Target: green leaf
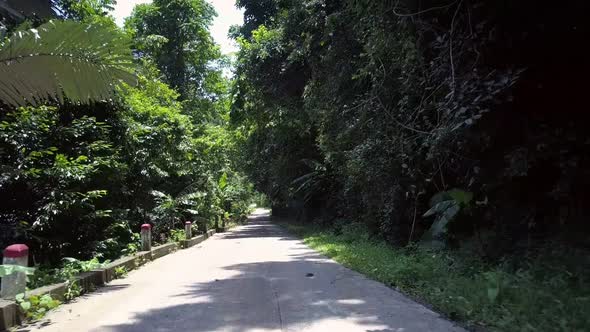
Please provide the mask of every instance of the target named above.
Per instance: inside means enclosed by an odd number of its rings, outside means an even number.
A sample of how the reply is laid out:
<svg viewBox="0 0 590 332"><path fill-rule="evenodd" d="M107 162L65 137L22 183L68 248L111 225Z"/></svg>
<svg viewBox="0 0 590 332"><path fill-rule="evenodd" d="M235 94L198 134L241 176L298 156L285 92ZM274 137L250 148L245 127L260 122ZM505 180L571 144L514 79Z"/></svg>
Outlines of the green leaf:
<svg viewBox="0 0 590 332"><path fill-rule="evenodd" d="M75 258L69 257L65 257L61 259L64 261L70 263L75 263L79 262L79 260Z"/></svg>
<svg viewBox="0 0 590 332"><path fill-rule="evenodd" d="M220 178L218 184L220 189L223 190L227 185L227 180L228 178L227 173L224 172Z"/></svg>
<svg viewBox="0 0 590 332"><path fill-rule="evenodd" d="M8 265L4 264L6 265L0 265L0 278L3 277L19 272L25 273L26 275L30 275L34 274L35 268L25 267L17 265Z"/></svg>
<svg viewBox="0 0 590 332"><path fill-rule="evenodd" d="M110 25L99 23L88 24L74 21L51 21L35 29L15 32L7 42L0 49L0 100L12 106L23 106L27 104L39 105L49 100L57 100L64 104L64 97L75 103L82 103L92 101L108 100L114 97L116 86L123 82L132 85L136 85L136 79L133 73L134 67L129 37Z"/></svg>
<svg viewBox="0 0 590 332"><path fill-rule="evenodd" d="M436 219L433 223L430 228L423 236L420 242L422 246L434 249L441 249L446 246L444 236L447 231L447 226L449 222L451 222L461 209L461 205L454 200L446 200L448 201L443 201L436 204L424 214L425 217L433 215L437 215Z"/></svg>
<svg viewBox="0 0 590 332"><path fill-rule="evenodd" d="M30 302L21 302L20 304L20 308L21 307L23 311L27 311L31 309L31 305L32 306Z"/></svg>
<svg viewBox="0 0 590 332"><path fill-rule="evenodd" d="M463 205L467 205L473 198L473 193L458 189L454 188L456 189L449 190L448 193L452 198L454 200L458 203Z"/></svg>
<svg viewBox="0 0 590 332"><path fill-rule="evenodd" d="M499 294L500 290L498 287L490 287L488 288L487 289L487 295L490 302L493 303L495 302Z"/></svg>
<svg viewBox="0 0 590 332"><path fill-rule="evenodd" d="M449 222L453 220L454 216L459 212L460 206L454 202L452 203L456 204L451 206L442 213L435 221L432 225L430 230L432 233L433 237L438 237L446 232L446 227Z"/></svg>
<svg viewBox="0 0 590 332"><path fill-rule="evenodd" d="M456 202L452 200L447 200L449 201L443 201L436 204L426 212L422 215L425 217L431 216L437 214L443 213L448 209L454 205L456 205Z"/></svg>
<svg viewBox="0 0 590 332"><path fill-rule="evenodd" d="M52 297L48 294L44 294L40 299L40 305L45 306L46 306L52 303L53 301Z"/></svg>
<svg viewBox="0 0 590 332"><path fill-rule="evenodd" d="M157 198L164 198L168 196L164 193L160 191L154 190L150 191L151 195Z"/></svg>
<svg viewBox="0 0 590 332"><path fill-rule="evenodd" d="M443 191L437 193L430 199L429 204L431 207L436 205L436 204L441 202L444 201L451 200L453 199L449 194L447 191Z"/></svg>

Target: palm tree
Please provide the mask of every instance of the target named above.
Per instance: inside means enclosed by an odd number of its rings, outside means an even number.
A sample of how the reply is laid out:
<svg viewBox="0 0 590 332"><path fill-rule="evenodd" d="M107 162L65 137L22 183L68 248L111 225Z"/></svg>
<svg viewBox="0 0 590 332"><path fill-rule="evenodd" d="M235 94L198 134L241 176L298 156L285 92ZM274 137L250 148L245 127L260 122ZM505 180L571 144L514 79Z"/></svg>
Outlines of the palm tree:
<svg viewBox="0 0 590 332"><path fill-rule="evenodd" d="M0 101L9 106L37 105L51 100L63 103L66 99L73 103L82 103L91 101L110 100L114 95L117 85L123 82L134 85L136 80L133 71L134 67L129 38L112 24L104 23L83 23L72 21L50 21L34 29L14 32L10 38L0 44Z"/></svg>

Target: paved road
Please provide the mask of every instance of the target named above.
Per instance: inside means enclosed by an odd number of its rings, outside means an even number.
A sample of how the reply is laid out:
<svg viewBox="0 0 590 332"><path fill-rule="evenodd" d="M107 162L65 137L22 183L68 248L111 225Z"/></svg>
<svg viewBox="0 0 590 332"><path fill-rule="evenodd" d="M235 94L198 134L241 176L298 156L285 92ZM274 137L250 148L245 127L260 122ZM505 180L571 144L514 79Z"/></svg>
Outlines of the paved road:
<svg viewBox="0 0 590 332"><path fill-rule="evenodd" d="M223 234L218 234L198 246L166 256L130 273L127 278L114 281L107 286L72 303L64 305L47 316L47 321L40 325L25 327L22 331L124 332L239 331L355 331L382 332L464 331L433 312L379 283L370 280L320 255L275 225L269 224L267 214L253 215L250 223Z"/></svg>

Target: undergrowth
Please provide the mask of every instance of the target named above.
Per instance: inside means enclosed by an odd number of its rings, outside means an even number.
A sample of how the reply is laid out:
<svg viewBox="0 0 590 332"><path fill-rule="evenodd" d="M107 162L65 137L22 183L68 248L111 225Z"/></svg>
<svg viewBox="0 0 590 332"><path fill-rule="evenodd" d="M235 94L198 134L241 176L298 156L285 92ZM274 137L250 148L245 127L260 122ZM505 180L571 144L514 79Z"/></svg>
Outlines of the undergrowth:
<svg viewBox="0 0 590 332"><path fill-rule="evenodd" d="M25 294L19 294L16 296L16 300L22 312L27 320L34 321L38 320L44 317L47 312L59 306L60 301L53 299L51 295L47 294L40 296L36 295L25 297Z"/></svg>
<svg viewBox="0 0 590 332"><path fill-rule="evenodd" d="M83 261L72 258L64 258L61 267L53 268L42 266L36 268L32 276L28 278L27 286L29 289L33 289L44 286L63 282L71 280L80 273L90 271L94 269L101 268L110 261L106 261L102 263L96 258L87 261Z"/></svg>
<svg viewBox="0 0 590 332"><path fill-rule="evenodd" d="M482 325L493 331L585 331L590 325L590 285L587 273L582 273L582 268L575 271L556 255L547 253L526 260L515 257L491 263L459 251L428 251L415 246L403 248L393 248L380 239L372 239L356 227L353 234L346 230L335 230L306 225L282 224L292 232L302 237L306 244L340 263L432 306L436 310L445 314L451 319L463 322L470 326Z"/></svg>

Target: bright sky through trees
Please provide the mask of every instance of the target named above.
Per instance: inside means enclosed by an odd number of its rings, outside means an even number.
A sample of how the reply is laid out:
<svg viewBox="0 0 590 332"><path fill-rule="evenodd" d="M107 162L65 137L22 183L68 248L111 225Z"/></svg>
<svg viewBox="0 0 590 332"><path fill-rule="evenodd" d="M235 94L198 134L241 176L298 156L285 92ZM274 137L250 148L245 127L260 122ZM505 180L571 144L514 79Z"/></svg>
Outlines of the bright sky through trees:
<svg viewBox="0 0 590 332"><path fill-rule="evenodd" d="M230 26L236 24L241 25L243 21L243 14L241 10L238 9L234 6L235 0L212 0L210 1L215 8L218 14L211 28L211 34L215 40L221 47L222 53L226 54L237 51L235 43L227 36ZM122 26L125 18L129 16L132 11L134 6L141 3L148 3L152 0L119 0L112 15L116 18L117 25Z"/></svg>

